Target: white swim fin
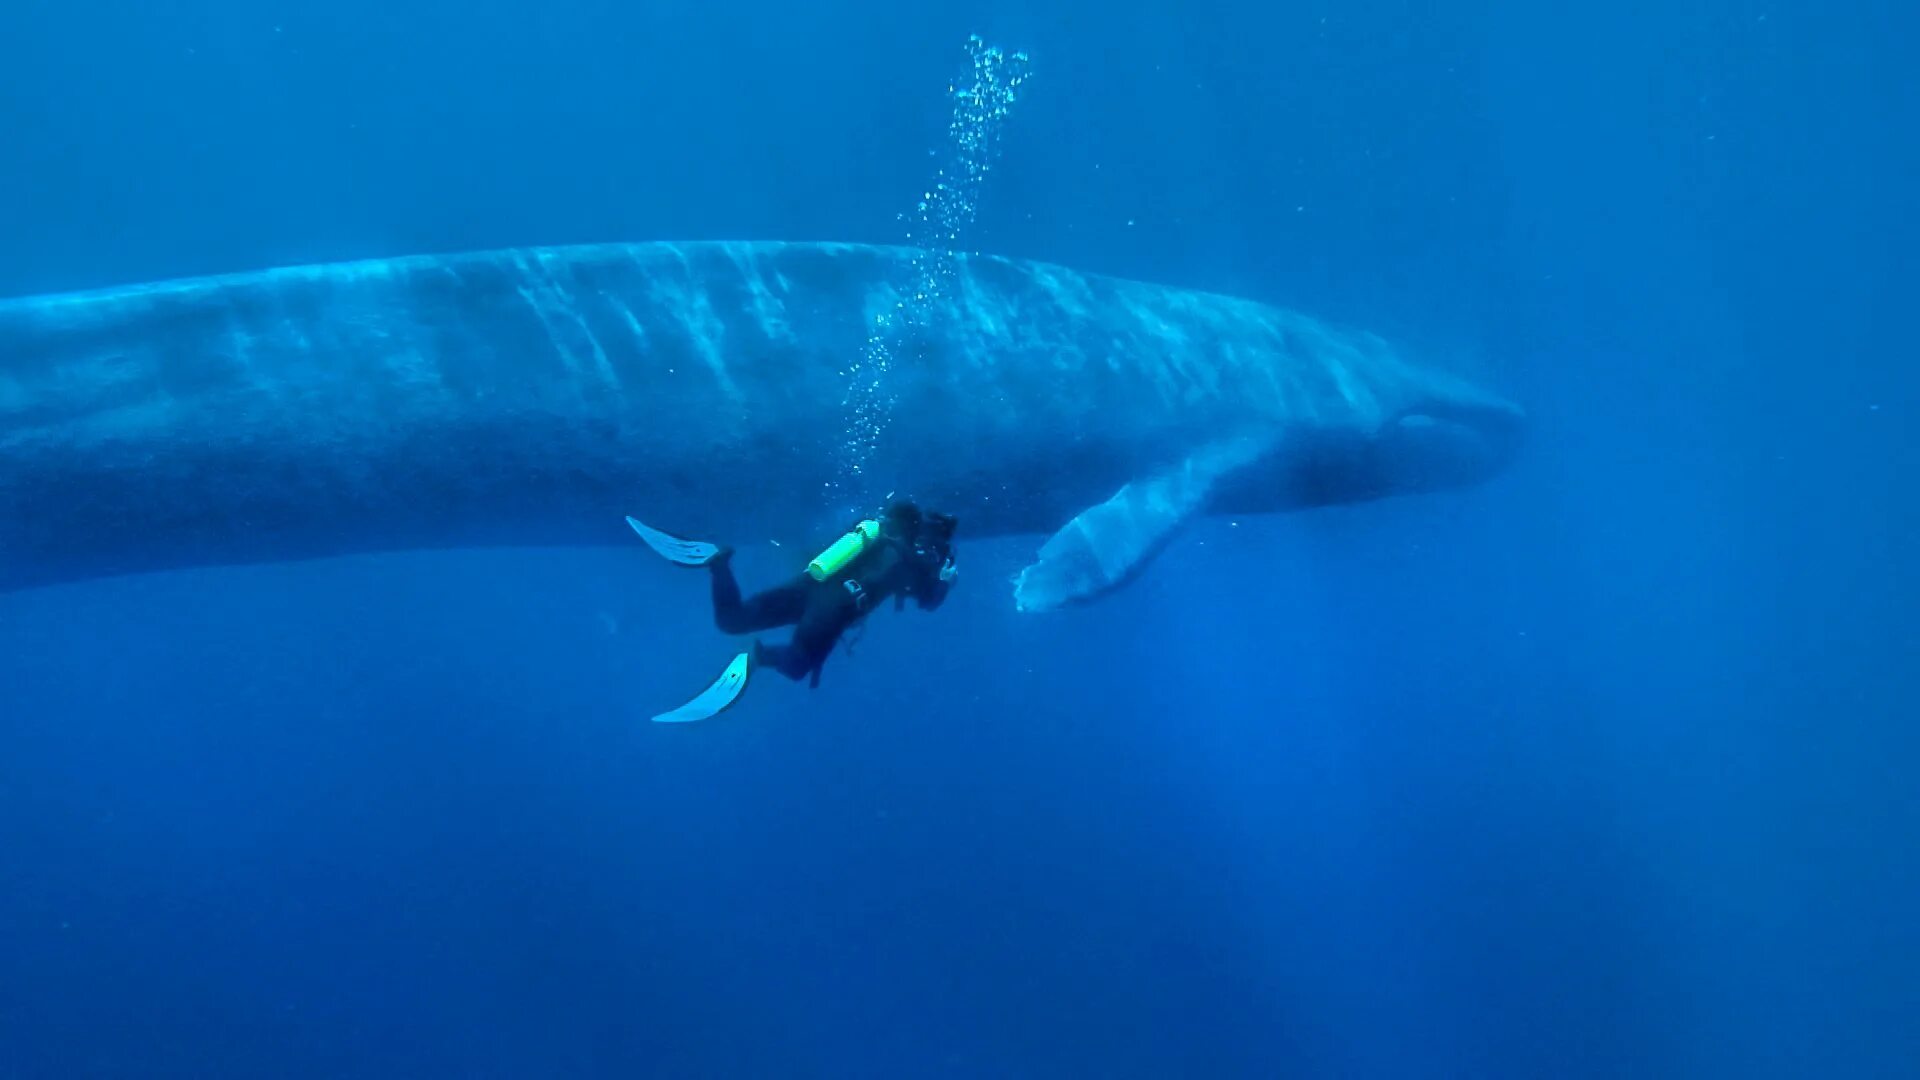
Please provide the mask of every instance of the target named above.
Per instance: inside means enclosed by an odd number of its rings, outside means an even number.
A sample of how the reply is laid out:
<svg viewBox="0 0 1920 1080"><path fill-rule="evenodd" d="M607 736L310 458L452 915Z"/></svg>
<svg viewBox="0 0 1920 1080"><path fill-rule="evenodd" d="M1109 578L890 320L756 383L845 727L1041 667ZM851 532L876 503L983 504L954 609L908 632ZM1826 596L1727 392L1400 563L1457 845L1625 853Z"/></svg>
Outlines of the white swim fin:
<svg viewBox="0 0 1920 1080"><path fill-rule="evenodd" d="M651 721L661 723L680 723L701 721L712 718L735 703L745 689L750 677L750 653L742 652L731 661L719 676L702 692L687 703L672 711L653 716Z"/></svg>
<svg viewBox="0 0 1920 1080"><path fill-rule="evenodd" d="M698 567L707 565L719 550L717 545L705 542L687 540L653 529L631 516L626 516L626 522L654 551L679 566Z"/></svg>

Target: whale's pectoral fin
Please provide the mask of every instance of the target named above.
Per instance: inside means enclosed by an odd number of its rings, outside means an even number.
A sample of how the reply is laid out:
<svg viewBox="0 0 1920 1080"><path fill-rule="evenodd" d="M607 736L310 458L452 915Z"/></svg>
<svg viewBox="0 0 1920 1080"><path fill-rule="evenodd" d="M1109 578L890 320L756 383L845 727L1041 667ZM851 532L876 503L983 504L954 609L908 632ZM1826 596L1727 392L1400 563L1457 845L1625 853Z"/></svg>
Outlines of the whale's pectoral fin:
<svg viewBox="0 0 1920 1080"><path fill-rule="evenodd" d="M1097 598L1132 580L1192 518L1203 511L1219 479L1263 457L1275 447L1275 437L1249 437L1218 440L1153 475L1127 483L1109 499L1080 513L1046 541L1035 560L1015 577L1015 605L1022 612L1046 611Z"/></svg>

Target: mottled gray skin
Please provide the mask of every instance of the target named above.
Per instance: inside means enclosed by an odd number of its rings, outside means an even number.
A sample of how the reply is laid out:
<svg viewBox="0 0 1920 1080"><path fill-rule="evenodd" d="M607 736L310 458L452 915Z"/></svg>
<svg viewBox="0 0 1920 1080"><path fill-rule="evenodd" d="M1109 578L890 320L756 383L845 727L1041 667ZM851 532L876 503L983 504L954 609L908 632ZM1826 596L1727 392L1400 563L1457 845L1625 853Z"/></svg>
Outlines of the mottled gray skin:
<svg viewBox="0 0 1920 1080"><path fill-rule="evenodd" d="M895 487L960 515L963 536L1050 532L1121 487L1227 433L1284 431L1283 450L1221 486L1218 511L1272 511L1475 483L1509 459L1522 427L1518 409L1463 383L1403 362L1385 342L1252 302L987 256L956 259L922 336L897 352L887 384L898 400L864 493L829 493L847 426L845 369L861 355L872 326L916 279L911 250L818 243L643 243L418 257L296 268L0 302L0 590L160 569L431 547L634 543L622 515L718 541L824 541L856 501L870 504Z"/></svg>

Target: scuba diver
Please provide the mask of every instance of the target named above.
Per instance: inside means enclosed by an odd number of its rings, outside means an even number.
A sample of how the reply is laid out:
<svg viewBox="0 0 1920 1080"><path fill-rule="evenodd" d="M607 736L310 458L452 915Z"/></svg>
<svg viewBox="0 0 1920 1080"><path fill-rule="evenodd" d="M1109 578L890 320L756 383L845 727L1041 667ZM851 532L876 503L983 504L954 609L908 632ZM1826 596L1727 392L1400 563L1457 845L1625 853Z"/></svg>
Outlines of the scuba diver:
<svg viewBox="0 0 1920 1080"><path fill-rule="evenodd" d="M817 688L823 665L845 632L890 598L899 609L911 597L922 610L933 611L943 603L957 575L952 539L958 522L952 515L923 511L910 501L896 500L876 519L861 520L791 580L744 598L731 568L732 548L670 536L629 517L628 525L658 553L677 565L709 569L715 623L724 634L753 634L784 626L795 627L788 644L768 644L754 638L750 651L738 655L715 682L683 708L652 718L660 722L704 720L731 705L743 691L752 670L765 666Z"/></svg>

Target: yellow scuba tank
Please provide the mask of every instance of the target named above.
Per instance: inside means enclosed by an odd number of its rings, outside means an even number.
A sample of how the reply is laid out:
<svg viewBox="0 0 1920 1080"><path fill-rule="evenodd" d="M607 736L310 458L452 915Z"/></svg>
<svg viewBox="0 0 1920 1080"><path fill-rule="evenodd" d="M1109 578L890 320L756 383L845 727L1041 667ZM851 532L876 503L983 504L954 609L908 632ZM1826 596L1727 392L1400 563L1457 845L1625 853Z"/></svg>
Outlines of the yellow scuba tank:
<svg viewBox="0 0 1920 1080"><path fill-rule="evenodd" d="M824 582L837 573L868 547L880 535L880 524L878 520L869 519L860 522L855 528L837 540L808 564L808 572L815 580Z"/></svg>

